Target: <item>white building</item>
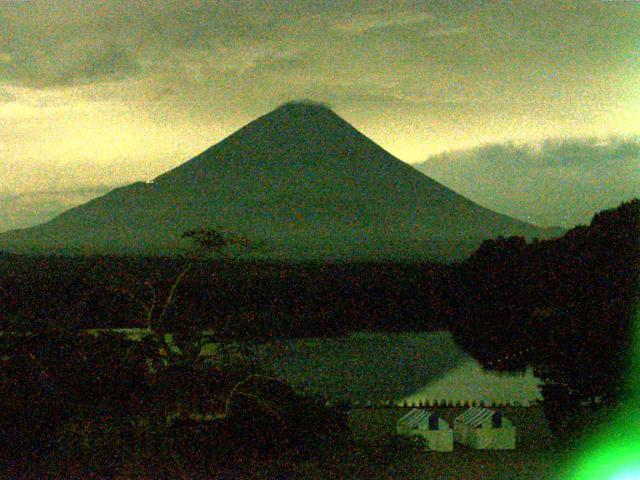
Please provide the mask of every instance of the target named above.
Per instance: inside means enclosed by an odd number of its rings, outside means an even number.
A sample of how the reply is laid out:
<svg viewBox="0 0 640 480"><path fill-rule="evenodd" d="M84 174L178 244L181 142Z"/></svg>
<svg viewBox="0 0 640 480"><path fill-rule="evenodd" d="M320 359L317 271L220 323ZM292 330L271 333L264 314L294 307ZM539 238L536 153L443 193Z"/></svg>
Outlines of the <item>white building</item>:
<svg viewBox="0 0 640 480"><path fill-rule="evenodd" d="M469 409L459 416L454 419L454 440L459 443L478 449L515 449L516 445L516 430L512 423L499 412L480 407L474 407Z"/></svg>
<svg viewBox="0 0 640 480"><path fill-rule="evenodd" d="M421 436L430 450L442 452L449 452L453 450L453 432L446 421L438 417L435 413L420 409L412 409L411 411L398 420L396 429L398 434L410 436Z"/></svg>

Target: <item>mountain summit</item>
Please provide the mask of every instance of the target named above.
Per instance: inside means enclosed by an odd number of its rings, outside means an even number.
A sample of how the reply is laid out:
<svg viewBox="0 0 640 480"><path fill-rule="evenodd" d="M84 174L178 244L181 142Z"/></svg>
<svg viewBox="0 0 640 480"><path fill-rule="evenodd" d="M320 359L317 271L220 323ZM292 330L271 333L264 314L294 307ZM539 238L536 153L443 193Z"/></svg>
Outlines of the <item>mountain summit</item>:
<svg viewBox="0 0 640 480"><path fill-rule="evenodd" d="M64 213L41 226L0 234L0 249L25 252L170 254L186 247L180 233L190 229L213 228L248 237L266 247L258 255L286 259L407 259L412 258L449 259L466 255L484 239L501 235L546 236L544 230L483 208L426 176L388 153L325 106L309 102L291 102L255 120L187 162L147 183L140 182L118 189Z"/></svg>

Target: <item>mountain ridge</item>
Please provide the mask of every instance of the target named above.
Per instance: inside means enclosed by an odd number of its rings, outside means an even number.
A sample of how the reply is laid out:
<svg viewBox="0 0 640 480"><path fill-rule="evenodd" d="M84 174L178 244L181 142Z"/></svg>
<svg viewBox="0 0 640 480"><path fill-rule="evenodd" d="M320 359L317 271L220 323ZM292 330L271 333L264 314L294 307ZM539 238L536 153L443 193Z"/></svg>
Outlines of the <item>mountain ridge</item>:
<svg viewBox="0 0 640 480"><path fill-rule="evenodd" d="M256 255L279 258L406 258L461 257L485 238L501 235L548 236L547 231L497 213L476 204L396 158L325 106L293 101L259 117L188 161L160 175L150 182L136 182L69 210L41 226L0 234L0 248L11 250L28 248L81 253L174 253L189 247L179 237L183 231L195 228L215 228L246 236L268 245L267 251Z"/></svg>

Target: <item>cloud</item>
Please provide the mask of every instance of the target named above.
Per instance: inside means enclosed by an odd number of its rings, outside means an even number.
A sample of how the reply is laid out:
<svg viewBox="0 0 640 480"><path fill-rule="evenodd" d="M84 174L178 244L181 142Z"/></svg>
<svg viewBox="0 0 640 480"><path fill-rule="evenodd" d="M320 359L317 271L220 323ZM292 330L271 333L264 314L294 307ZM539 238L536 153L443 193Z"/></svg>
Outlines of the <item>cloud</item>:
<svg viewBox="0 0 640 480"><path fill-rule="evenodd" d="M433 21L434 17L432 14L425 12L397 12L399 13L381 11L381 12L368 13L353 15L348 18L339 20L334 23L334 28L340 31L357 34L372 30L382 29L390 27L404 26L423 23Z"/></svg>
<svg viewBox="0 0 640 480"><path fill-rule="evenodd" d="M14 84L41 87L63 86L91 82L107 80L117 80L127 78L139 72L140 66L126 48L110 43L91 45L78 45L74 42L57 48L44 48L36 52L24 51L21 56L13 57L11 61L0 65L0 79Z"/></svg>
<svg viewBox="0 0 640 480"><path fill-rule="evenodd" d="M316 78L307 85L304 95L311 97L317 96L320 100L325 99L338 106L345 107L355 107L374 114L374 112L399 112L403 114L412 113L418 114L423 117L468 111L479 107L479 103L471 100L450 98L434 95L429 95L429 92L420 92L405 88L399 84L387 84L380 82L362 80L358 82L334 82L320 78Z"/></svg>
<svg viewBox="0 0 640 480"><path fill-rule="evenodd" d="M452 151L432 156L416 167L428 175L489 208L544 225L558 225L566 227L588 223L596 211L615 206L623 201L640 196L640 137L611 137L606 139L588 138L551 139L539 143L519 144L511 143L487 145L467 150Z"/></svg>
<svg viewBox="0 0 640 480"><path fill-rule="evenodd" d="M208 63L212 70L217 71L243 73L249 70L270 71L279 73L304 68L308 63L305 50L297 47L290 47L267 44L250 44L245 46L229 47L219 47L210 52L204 53L202 58Z"/></svg>
<svg viewBox="0 0 640 480"><path fill-rule="evenodd" d="M549 170L556 169L583 169L610 167L615 168L616 163L622 164L640 159L640 138L612 136L606 139L600 139L596 137L576 138L554 138L535 143L499 143L484 145L471 149L446 152L430 157L424 165L454 165L459 168L471 165L489 170L516 169L514 170L543 169Z"/></svg>
<svg viewBox="0 0 640 480"><path fill-rule="evenodd" d="M356 107L361 110L377 111L386 114L395 113L394 117L409 116L414 119L419 118L423 121L428 121L429 118L441 121L447 121L452 118L457 118L462 114L469 114L478 107L471 101L462 101L428 97L417 97L409 95L389 93L354 93L328 94L329 98L334 98L334 101L346 106Z"/></svg>
<svg viewBox="0 0 640 480"><path fill-rule="evenodd" d="M279 55L262 58L253 68L266 73L275 74L285 74L303 71L309 66L309 60L301 54L293 54L291 55Z"/></svg>
<svg viewBox="0 0 640 480"><path fill-rule="evenodd" d="M334 31L355 35L373 32L389 35L397 40L406 36L419 38L425 40L458 36L468 33L466 26L455 25L449 21L437 17L430 12L394 11L390 12L380 11L371 13L352 14L346 19L342 18L332 22L331 26Z"/></svg>
<svg viewBox="0 0 640 480"><path fill-rule="evenodd" d="M18 85L44 87L122 79L137 75L156 75L165 71L168 63L172 63L175 70L209 67L212 72L226 69L241 70L262 65L285 69L303 66L304 60L296 56L310 33L319 28L319 24L311 24L303 17L292 19L282 14L255 7L248 3L202 1L190 4L175 0L157 0L151 5L134 0L106 0L99 2L80 2L65 0L50 2L34 0L28 8L20 2L0 3L0 22L7 31L4 36L0 24L0 36L8 38L6 48L0 38L0 79Z"/></svg>
<svg viewBox="0 0 640 480"><path fill-rule="evenodd" d="M0 184L30 189L35 171L83 158L103 164L116 164L125 179L146 178L209 146L287 99L305 97L330 102L337 112L399 157L413 161L424 158L425 153L511 138L538 138L570 132L574 135L638 131L637 47L640 25L636 11L605 5L567 9L560 5L535 2L421 2L400 0L388 11L370 11L376 2L337 2L306 0L229 0L225 1L143 0L40 0L0 2L0 122L11 126L0 130L0 147L5 166L0 165ZM77 180L76 167L62 170L62 178ZM56 176L40 177L37 188L45 188Z"/></svg>
<svg viewBox="0 0 640 480"><path fill-rule="evenodd" d="M600 164L612 166L617 162L623 162L629 160L635 160L639 161L638 167L640 167L640 143L631 139L613 138L604 141L595 138L587 139L555 140L548 140L544 142L535 155L540 164L552 166L569 166L581 168L588 168Z"/></svg>
<svg viewBox="0 0 640 480"><path fill-rule="evenodd" d="M127 77L136 73L140 70L140 66L132 57L125 48L119 47L115 45L106 45L105 47L91 52L77 63L71 65L62 71L59 77L62 82L72 82L80 80L98 80L108 78L110 79Z"/></svg>

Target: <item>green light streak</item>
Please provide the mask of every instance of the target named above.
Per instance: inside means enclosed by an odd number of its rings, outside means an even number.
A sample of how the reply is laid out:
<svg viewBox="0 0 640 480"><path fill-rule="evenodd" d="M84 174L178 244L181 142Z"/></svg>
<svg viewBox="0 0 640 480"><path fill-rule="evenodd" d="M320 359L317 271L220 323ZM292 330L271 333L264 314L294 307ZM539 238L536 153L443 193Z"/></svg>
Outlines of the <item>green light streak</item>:
<svg viewBox="0 0 640 480"><path fill-rule="evenodd" d="M613 415L610 422L605 422L599 432L584 440L581 446L564 467L556 478L564 480L640 480L640 308L636 308L634 344L630 351L628 380L630 393Z"/></svg>

